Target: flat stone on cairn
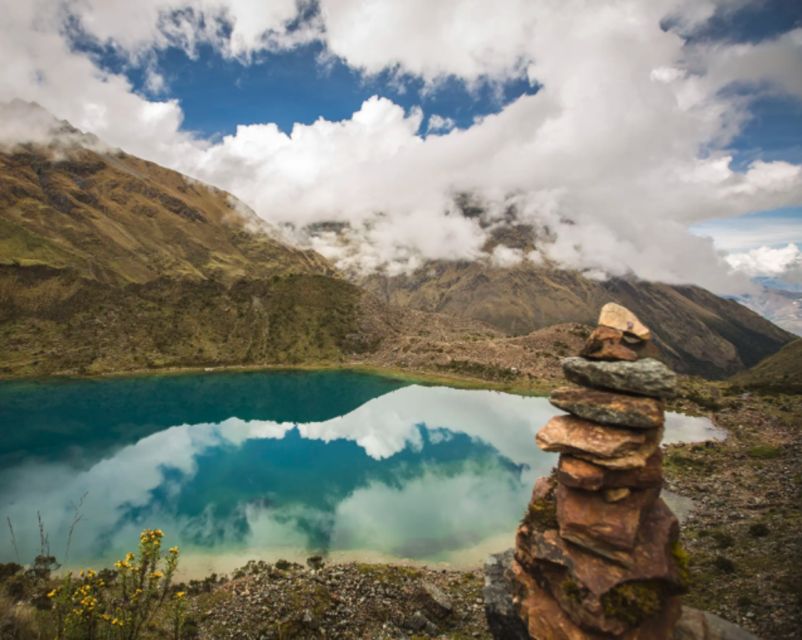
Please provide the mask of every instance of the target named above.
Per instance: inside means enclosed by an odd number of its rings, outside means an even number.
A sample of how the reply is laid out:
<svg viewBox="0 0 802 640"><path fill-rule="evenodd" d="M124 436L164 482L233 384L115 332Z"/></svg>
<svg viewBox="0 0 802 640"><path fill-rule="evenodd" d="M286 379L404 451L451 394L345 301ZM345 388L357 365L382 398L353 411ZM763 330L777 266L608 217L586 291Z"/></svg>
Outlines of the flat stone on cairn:
<svg viewBox="0 0 802 640"><path fill-rule="evenodd" d="M676 518L659 496L662 484L662 458L660 450L664 421L664 399L674 395L676 375L652 356L651 332L630 310L612 303L602 307L598 326L587 341L581 356L563 359L564 374L576 386L556 388L551 397L551 403L569 413L551 419L537 434L536 442L543 450L561 453L558 465L551 477L537 481L528 510L518 530L512 568L515 608L530 637L539 640L575 640L608 638L661 640L671 638L681 610L678 597L685 589L686 575L685 556L679 544L679 526Z"/></svg>

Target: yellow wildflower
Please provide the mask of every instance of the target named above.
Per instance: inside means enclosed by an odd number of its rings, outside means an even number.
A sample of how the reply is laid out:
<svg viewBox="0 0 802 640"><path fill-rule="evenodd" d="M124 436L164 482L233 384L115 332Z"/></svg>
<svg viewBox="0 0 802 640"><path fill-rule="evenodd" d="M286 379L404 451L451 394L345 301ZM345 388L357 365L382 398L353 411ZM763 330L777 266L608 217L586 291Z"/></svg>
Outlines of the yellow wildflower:
<svg viewBox="0 0 802 640"><path fill-rule="evenodd" d="M182 591L178 591L180 592L176 592L175 597L177 599L182 599L186 596L186 592Z"/></svg>
<svg viewBox="0 0 802 640"><path fill-rule="evenodd" d="M56 588L47 593L47 597L51 599L55 597L58 593L58 589Z"/></svg>

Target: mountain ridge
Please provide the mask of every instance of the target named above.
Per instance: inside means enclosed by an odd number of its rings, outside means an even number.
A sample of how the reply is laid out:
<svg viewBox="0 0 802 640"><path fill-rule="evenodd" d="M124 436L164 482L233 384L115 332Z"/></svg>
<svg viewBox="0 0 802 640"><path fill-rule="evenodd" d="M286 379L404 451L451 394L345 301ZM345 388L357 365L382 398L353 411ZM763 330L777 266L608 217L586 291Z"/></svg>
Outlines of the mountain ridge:
<svg viewBox="0 0 802 640"><path fill-rule="evenodd" d="M546 268L523 263L513 267L495 267L476 262L438 262L434 261L408 275L386 276L377 273L356 281L386 303L433 312L439 312L482 321L511 336L522 335L561 322L572 322L588 325L594 324L600 306L612 300L630 308L648 325L655 328L656 342L667 362L679 371L714 377L725 377L754 364L793 339L792 335L734 301L721 298L699 287L660 284L631 279L591 280L574 271Z"/></svg>
<svg viewBox="0 0 802 640"><path fill-rule="evenodd" d="M791 339L790 335L734 302L724 300L698 287L681 287L626 280L594 281L574 272L531 265L501 268L478 262L431 262L412 274L390 277L379 274L349 280L316 251L295 246L230 194L121 151L109 148L39 109L33 114L51 137L39 136L35 142L0 145L0 374L8 376L71 373L87 374L172 367L296 364L315 362L375 362L504 379L514 370L533 377L552 370L558 344L582 339L580 325L592 325L600 306L612 299L630 307L654 328L665 358L678 370L713 377L727 376L768 356ZM566 329L544 332L545 328L566 323Z"/></svg>

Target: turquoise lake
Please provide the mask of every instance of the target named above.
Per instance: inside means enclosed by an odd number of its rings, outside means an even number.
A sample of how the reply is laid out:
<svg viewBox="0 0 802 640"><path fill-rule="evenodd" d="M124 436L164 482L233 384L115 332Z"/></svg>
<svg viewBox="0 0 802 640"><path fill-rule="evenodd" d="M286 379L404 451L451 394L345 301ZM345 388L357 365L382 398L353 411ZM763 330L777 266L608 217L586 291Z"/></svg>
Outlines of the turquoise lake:
<svg viewBox="0 0 802 640"><path fill-rule="evenodd" d="M184 575L229 571L251 559L303 559L319 552L333 559L387 560L468 565L479 563L486 554L509 547L535 478L548 472L557 457L537 450L533 435L552 416L559 413L545 398L410 384L358 372L298 372L221 373L98 380L0 383L0 518L0 561L30 562L40 548L37 512L41 515L51 552L66 566L100 566L135 546L141 528L163 528L167 545L181 545ZM669 414L665 441L693 441L723 437L707 419ZM68 549L67 543L78 505L79 517ZM6 519L12 521L15 545Z"/></svg>

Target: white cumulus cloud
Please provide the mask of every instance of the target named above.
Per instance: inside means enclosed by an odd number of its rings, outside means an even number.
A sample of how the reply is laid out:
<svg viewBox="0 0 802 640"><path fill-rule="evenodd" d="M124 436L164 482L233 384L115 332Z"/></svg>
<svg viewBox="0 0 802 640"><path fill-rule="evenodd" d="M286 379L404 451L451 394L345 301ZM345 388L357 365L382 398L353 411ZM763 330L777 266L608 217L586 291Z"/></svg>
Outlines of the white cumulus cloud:
<svg viewBox="0 0 802 640"><path fill-rule="evenodd" d="M137 3L109 0L0 2L4 17L0 32L0 56L7 63L0 79L0 99L29 99L108 143L231 191L269 222L302 225L331 220L349 223L350 247L332 234L315 239L316 246L347 268L404 270L431 258L476 258L487 240L487 225L511 212L555 238L531 258L546 257L568 267L615 275L633 272L641 277L672 282L695 282L723 292L744 286L710 241L690 234L689 226L750 212L802 204L802 169L793 163L757 160L741 171L727 147L749 116L750 98L769 94L801 97L802 29L754 44L688 44L684 36L728 3L672 0L600 2L504 0L489 6L474 0L396 1L319 0L319 12L306 19L308 3L229 0L147 0ZM288 134L270 122L239 126L234 134L213 142L182 130L183 113L178 99L149 100L136 92L125 76L104 71L90 55L72 47L65 30L71 15L88 36L148 65L154 49L179 45L192 55L201 41L246 64L259 52L292 47L317 39L331 55L368 75L389 70L399 79L419 77L435 92L441 79L455 76L470 85L522 77L540 88L464 129L453 129L443 116L405 109L379 94L367 100L348 119L295 125ZM463 218L455 209L454 194L471 192L487 209L485 221ZM152 90L170 91L153 75ZM675 29L663 29L665 18L672 18ZM421 134L423 121L435 136Z"/></svg>
<svg viewBox="0 0 802 640"><path fill-rule="evenodd" d="M797 244L789 243L783 247L762 246L745 252L727 254L726 260L734 270L742 272L752 277L773 277L794 284L802 284L802 251Z"/></svg>

